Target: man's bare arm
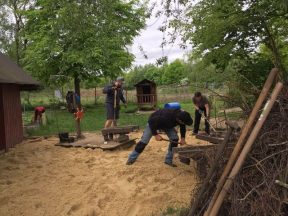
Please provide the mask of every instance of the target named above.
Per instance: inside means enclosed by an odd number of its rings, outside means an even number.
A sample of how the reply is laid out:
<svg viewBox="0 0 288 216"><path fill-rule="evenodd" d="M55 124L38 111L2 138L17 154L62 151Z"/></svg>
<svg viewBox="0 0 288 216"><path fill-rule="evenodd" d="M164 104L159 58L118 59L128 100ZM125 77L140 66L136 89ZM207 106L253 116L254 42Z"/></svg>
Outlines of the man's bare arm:
<svg viewBox="0 0 288 216"><path fill-rule="evenodd" d="M210 115L210 108L209 104L207 104L205 105L207 117L211 116Z"/></svg>

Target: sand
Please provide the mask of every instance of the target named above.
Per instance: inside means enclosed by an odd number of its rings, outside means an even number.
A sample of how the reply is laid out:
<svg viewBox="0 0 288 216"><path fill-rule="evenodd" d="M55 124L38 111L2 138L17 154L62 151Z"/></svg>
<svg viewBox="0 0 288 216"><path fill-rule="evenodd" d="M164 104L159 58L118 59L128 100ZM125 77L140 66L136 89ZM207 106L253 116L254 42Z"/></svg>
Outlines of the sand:
<svg viewBox="0 0 288 216"><path fill-rule="evenodd" d="M72 148L65 148L53 146L58 140L54 138L35 140L27 140L8 152L0 156L0 216L60 216L64 215L91 216L145 216L158 215L168 207L183 207L188 206L191 199L191 192L198 180L195 171L195 162L188 166L183 164L176 160L177 168L173 168L163 164L167 146L167 142L157 142L152 140L136 163L130 167L125 165L129 153L133 148L125 150L108 151ZM137 138L140 134L134 134ZM191 136L188 141L192 141Z"/></svg>

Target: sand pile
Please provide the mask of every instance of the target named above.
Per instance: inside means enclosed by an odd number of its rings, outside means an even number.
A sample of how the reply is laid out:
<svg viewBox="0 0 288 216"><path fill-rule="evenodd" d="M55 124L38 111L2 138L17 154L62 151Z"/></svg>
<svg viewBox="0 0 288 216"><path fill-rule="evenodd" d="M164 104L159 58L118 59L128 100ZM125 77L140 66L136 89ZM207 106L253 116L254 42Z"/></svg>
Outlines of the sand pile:
<svg viewBox="0 0 288 216"><path fill-rule="evenodd" d="M75 215L82 216L86 215L119 216L133 216L156 215L167 208L175 206L179 207L189 205L191 197L191 190L196 184L198 180L195 174L195 164L188 166L180 164L177 159L178 168L172 168L163 164L167 146L167 142L158 142L152 141L133 167L124 165L131 149L114 151L107 151L86 149L64 148L54 146L57 141L56 137L32 142L27 140L8 153L0 156L0 215L11 216L19 215L30 216L50 216ZM191 136L187 141L192 142ZM140 134L134 134L137 138Z"/></svg>

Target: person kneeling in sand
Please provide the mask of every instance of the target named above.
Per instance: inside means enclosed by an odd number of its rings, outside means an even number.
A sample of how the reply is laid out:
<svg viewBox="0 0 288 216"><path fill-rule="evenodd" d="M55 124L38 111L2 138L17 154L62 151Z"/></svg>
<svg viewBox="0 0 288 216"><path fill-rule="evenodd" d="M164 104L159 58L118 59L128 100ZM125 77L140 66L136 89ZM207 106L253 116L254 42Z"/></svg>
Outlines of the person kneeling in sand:
<svg viewBox="0 0 288 216"><path fill-rule="evenodd" d="M163 140L162 136L158 134L157 130L162 130L166 133L169 138L170 142L168 149L168 152L165 159L164 163L173 167L177 166L173 164L173 157L172 148L178 146L179 137L175 128L178 125L180 125L180 129L181 139L180 143L183 145L186 144L185 138L186 130L186 125L192 125L193 121L189 113L185 111L179 110L164 109L160 109L152 114L151 115L148 121L148 123L140 141L137 144L134 151L130 154L128 160L126 164L131 165L136 161L138 157L143 151L149 142L153 135L157 141Z"/></svg>

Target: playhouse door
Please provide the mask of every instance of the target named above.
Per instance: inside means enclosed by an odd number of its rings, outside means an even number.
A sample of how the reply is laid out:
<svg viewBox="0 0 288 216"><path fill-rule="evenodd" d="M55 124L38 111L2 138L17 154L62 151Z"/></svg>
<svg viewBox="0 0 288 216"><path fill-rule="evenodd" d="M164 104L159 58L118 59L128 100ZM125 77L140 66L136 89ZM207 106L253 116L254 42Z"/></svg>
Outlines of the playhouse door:
<svg viewBox="0 0 288 216"><path fill-rule="evenodd" d="M144 95L145 101L144 99L145 103L150 103L151 101L151 87L149 86L143 86L143 93L145 96Z"/></svg>

